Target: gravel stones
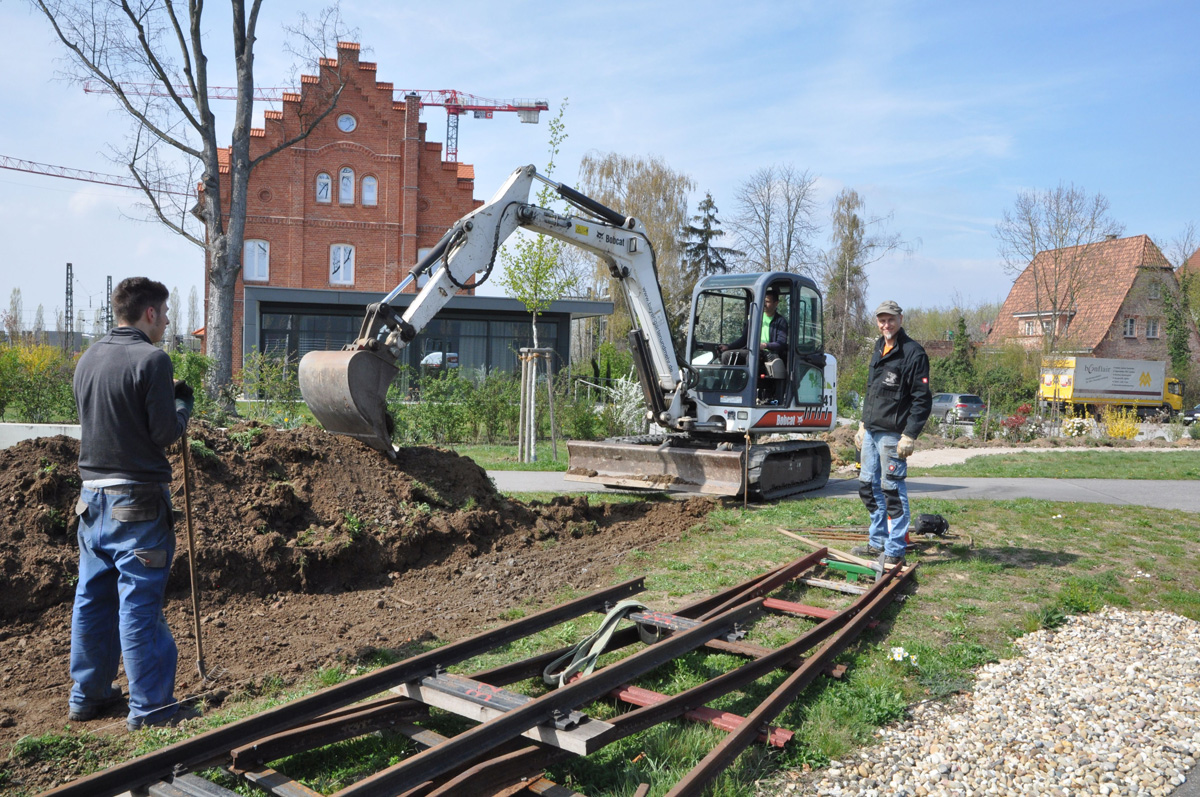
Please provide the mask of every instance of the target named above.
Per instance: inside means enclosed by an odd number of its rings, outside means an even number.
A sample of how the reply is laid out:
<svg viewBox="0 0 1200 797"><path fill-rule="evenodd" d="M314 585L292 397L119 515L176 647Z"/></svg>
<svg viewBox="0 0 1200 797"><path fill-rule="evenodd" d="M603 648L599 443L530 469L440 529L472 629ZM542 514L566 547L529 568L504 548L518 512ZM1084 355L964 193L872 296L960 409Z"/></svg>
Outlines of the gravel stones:
<svg viewBox="0 0 1200 797"><path fill-rule="evenodd" d="M1030 633L1016 642L1026 656L982 667L974 692L948 704L931 703L916 707L906 721L878 731L879 745L860 751L855 759L832 762L829 768L808 780L808 792L826 795L999 795L1020 794L1167 795L1182 783L1200 755L1200 623L1166 612L1132 612L1109 607L1097 614L1072 617L1059 629Z"/></svg>

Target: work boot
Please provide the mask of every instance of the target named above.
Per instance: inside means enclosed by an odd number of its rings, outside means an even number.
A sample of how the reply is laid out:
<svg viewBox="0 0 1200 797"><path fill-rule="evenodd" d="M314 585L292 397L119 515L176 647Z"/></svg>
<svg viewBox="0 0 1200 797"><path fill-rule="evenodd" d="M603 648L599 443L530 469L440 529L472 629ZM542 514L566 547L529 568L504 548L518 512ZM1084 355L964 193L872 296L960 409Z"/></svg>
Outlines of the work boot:
<svg viewBox="0 0 1200 797"><path fill-rule="evenodd" d="M869 544L865 546L854 546L850 551L853 555L866 558L876 558L882 554L883 554L883 550L875 547Z"/></svg>
<svg viewBox="0 0 1200 797"><path fill-rule="evenodd" d="M73 722L84 722L92 720L114 707L124 703L126 699L119 689L114 689L113 693L109 698L94 704L79 708L69 708L68 721Z"/></svg>
<svg viewBox="0 0 1200 797"><path fill-rule="evenodd" d="M145 717L135 718L129 718L126 723L128 731L133 732L143 728L154 727L174 727L187 720L202 716L200 712L192 706L181 705L175 713L161 719L149 720Z"/></svg>
<svg viewBox="0 0 1200 797"><path fill-rule="evenodd" d="M898 566L903 567L906 563L904 555L898 556L883 555L882 562L885 566Z"/></svg>

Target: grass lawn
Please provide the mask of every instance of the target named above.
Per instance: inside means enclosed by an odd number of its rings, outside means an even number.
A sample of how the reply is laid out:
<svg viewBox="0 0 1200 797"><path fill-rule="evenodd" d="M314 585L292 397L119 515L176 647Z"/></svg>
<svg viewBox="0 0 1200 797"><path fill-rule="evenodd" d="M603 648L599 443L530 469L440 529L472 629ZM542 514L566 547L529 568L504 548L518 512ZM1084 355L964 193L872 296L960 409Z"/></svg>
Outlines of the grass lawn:
<svg viewBox="0 0 1200 797"><path fill-rule="evenodd" d="M960 464L934 467L915 467L908 470L910 476L1068 478L1075 479L1152 479L1159 480L1200 479L1200 449L1170 451L1133 449L1117 451L1080 450L1047 452L1034 449L1018 453L975 456Z"/></svg>
<svg viewBox="0 0 1200 797"><path fill-rule="evenodd" d="M782 770L822 765L870 742L874 728L903 716L906 706L970 688L977 665L1016 654L1012 641L1026 632L1059 624L1067 614L1096 611L1106 604L1144 610L1170 610L1200 621L1200 542L1195 515L1149 508L1040 501L959 501L917 499L912 511L946 515L954 532L972 537L975 547L956 547L941 557L913 557L921 564L908 597L887 609L878 628L868 632L840 658L850 667L843 680L819 679L776 720L797 734L785 750L753 747L723 774L712 793L730 797L753 793L752 782ZM866 519L859 503L840 499L788 501L770 506L719 508L678 542L648 551L633 550L611 582L646 575L648 590L638 598L656 609L670 609L807 553L807 549L776 532L827 526L862 526ZM691 723L671 722L644 732L549 772L550 778L594 797L631 795L639 782L650 782L652 795L662 795L720 740L721 732ZM327 794L411 751L413 745L402 737L384 733L276 762L275 767ZM232 700L203 719L207 729L348 677L353 668L372 668L422 650L383 651L311 674L305 683L286 690L281 685ZM722 653L693 653L657 670L642 685L673 693L738 665L738 660ZM597 622L589 616L452 669L465 673L576 640ZM95 749L95 765L121 756L93 737L52 734L27 744L22 756L60 748ZM748 640L775 647L811 626L807 621L765 617L749 629ZM744 714L776 687L785 674L777 673L712 705ZM507 613L510 620L577 595L572 590L548 584L546 592ZM846 604L848 596L814 588L794 587L785 596L806 603L836 607ZM162 730L134 736L141 747L162 746L181 737L178 730ZM622 710L603 700L584 709L601 720ZM456 718L439 715L433 724L448 733L465 726ZM889 660L892 646L902 646L918 662ZM526 682L513 687L534 695L545 688L537 682Z"/></svg>
<svg viewBox="0 0 1200 797"><path fill-rule="evenodd" d="M518 461L518 447L516 443L508 444L455 444L447 447L462 455L470 458L486 470L537 471L558 471L565 472L567 468L567 449L565 440L559 440L557 444L557 461L554 457L551 441L539 441L536 447L537 459L536 463L522 463Z"/></svg>

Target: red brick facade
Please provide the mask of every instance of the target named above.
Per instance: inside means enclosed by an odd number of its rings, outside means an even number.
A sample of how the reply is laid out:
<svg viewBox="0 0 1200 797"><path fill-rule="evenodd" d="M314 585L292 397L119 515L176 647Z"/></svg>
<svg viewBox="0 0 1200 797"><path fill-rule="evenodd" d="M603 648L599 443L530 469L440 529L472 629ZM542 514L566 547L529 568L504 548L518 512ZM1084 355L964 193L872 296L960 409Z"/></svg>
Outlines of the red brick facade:
<svg viewBox="0 0 1200 797"><path fill-rule="evenodd" d="M301 131L300 111L319 104L319 98L343 79L346 83L335 108L306 139L280 152L255 168L250 177L245 240L267 242L266 279L255 279L256 261L247 257L237 284L234 311L234 369L241 369L244 285L248 283L273 287L386 292L396 286L417 262L419 249L433 246L450 225L482 202L474 200L474 169L469 165L441 161L442 144L425 141L426 125L418 120L419 107L416 97L394 98L393 84L376 81L376 64L359 61L359 44L339 43L337 60L322 60L318 76L303 76L300 94L285 94L281 110L265 113L265 129L252 131L251 157L257 157ZM331 246L353 246L352 282L331 281ZM376 183L374 206L365 201L363 189L371 179ZM327 198L318 199L318 175L329 178ZM344 199L340 190L345 169L353 195Z"/></svg>

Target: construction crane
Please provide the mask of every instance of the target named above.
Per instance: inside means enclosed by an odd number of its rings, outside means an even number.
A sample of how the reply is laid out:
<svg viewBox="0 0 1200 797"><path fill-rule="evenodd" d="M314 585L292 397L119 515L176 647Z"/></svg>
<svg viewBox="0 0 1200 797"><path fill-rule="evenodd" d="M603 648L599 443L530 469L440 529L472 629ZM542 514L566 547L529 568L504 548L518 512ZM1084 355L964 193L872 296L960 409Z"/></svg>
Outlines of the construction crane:
<svg viewBox="0 0 1200 797"><path fill-rule="evenodd" d="M522 123L538 124L540 112L550 110L547 99L521 99L497 100L480 97L453 89L429 90L394 89L394 98L401 99L416 95L419 99L419 107L442 107L447 112L447 126L445 148L445 161L457 163L459 117L469 113L478 119L492 119L495 113L516 113ZM140 96L168 97L173 95L160 83L122 83L118 84L127 95ZM294 89L275 87L254 88L253 97L256 102L281 102L285 95L299 96ZM236 100L237 87L208 87L209 99L224 100ZM115 94L115 90L105 83L87 80L84 85L84 91L90 93ZM183 98L191 98L191 88L178 84L172 88L174 95Z"/></svg>
<svg viewBox="0 0 1200 797"><path fill-rule="evenodd" d="M41 163L0 155L0 168L106 185L110 185L137 190L141 190L139 183L133 178ZM152 188L158 193L186 196L193 196L195 192L181 190L177 187L166 187L161 185Z"/></svg>

